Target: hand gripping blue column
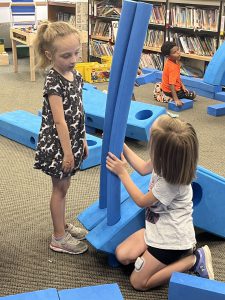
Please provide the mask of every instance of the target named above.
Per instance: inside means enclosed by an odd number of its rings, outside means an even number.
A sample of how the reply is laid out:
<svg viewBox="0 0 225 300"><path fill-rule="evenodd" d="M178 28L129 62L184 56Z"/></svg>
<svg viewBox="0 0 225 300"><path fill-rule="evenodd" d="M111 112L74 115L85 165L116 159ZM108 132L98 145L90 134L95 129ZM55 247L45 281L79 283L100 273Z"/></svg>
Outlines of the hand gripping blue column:
<svg viewBox="0 0 225 300"><path fill-rule="evenodd" d="M109 151L113 153L118 157L120 157L123 147L130 104L137 71L142 51L150 16L151 15L152 5L139 2L137 5L136 11L125 60L122 74L115 108L111 132ZM120 195L121 183L119 178L111 172L107 172L107 225L115 225L120 219Z"/></svg>
<svg viewBox="0 0 225 300"><path fill-rule="evenodd" d="M104 131L102 149L101 163L100 184L99 207L103 209L107 207L107 179L106 158L109 148L112 124L117 96L124 62L125 58L133 22L134 17L136 9L137 3L132 1L124 1L121 15L119 25L115 46L110 76L105 116L104 126L103 133Z"/></svg>

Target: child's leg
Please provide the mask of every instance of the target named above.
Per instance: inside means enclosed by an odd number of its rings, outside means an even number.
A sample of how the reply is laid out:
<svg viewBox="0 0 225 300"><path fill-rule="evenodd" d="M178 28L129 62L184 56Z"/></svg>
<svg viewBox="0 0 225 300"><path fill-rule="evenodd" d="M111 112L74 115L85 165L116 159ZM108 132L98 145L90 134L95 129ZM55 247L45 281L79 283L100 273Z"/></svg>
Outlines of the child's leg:
<svg viewBox="0 0 225 300"><path fill-rule="evenodd" d="M115 254L119 262L120 262L125 265L135 262L136 259L146 251L147 247L147 246L144 239L144 234L145 230L144 228L136 232L129 237L116 248Z"/></svg>
<svg viewBox="0 0 225 300"><path fill-rule="evenodd" d="M54 231L54 236L57 238L62 237L65 233L65 199L70 183L71 178L69 177L61 179L55 178L52 177L52 181L53 187L50 205L51 214L53 223Z"/></svg>
<svg viewBox="0 0 225 300"><path fill-rule="evenodd" d="M192 91L188 90L190 91L185 92L185 97L188 99L194 100L196 97L196 92Z"/></svg>
<svg viewBox="0 0 225 300"><path fill-rule="evenodd" d="M166 284L170 279L173 272L184 272L190 270L194 265L196 260L195 255L191 255L181 259L178 261L168 266L162 263L153 256L146 250L144 254L141 256L140 261L143 260L143 264L138 271L136 267L131 275L130 280L131 284L135 289L144 291L159 286Z"/></svg>

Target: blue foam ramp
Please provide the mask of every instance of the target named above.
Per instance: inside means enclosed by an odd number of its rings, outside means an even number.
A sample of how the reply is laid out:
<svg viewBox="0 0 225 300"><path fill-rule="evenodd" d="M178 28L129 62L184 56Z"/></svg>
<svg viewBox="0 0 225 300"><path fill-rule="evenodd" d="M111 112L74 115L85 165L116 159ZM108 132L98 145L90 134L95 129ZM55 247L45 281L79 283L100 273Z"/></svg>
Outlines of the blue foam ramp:
<svg viewBox="0 0 225 300"><path fill-rule="evenodd" d="M41 122L41 117L33 114L29 112L21 110L16 111L8 112L0 114L0 134L10 139L28 147L32 149L36 149ZM83 170L100 164L101 158L101 146L102 140L94 136L87 134L86 136L89 146L89 155L87 159L82 162L81 169Z"/></svg>
<svg viewBox="0 0 225 300"><path fill-rule="evenodd" d="M215 99L220 101L225 102L225 92L217 92L219 93L215 93L215 98L214 96Z"/></svg>
<svg viewBox="0 0 225 300"><path fill-rule="evenodd" d="M193 221L195 226L206 231L219 236L225 238L224 216L225 214L225 203L224 199L225 191L225 178L206 169L200 166L198 166L196 174L196 179L192 182L193 192Z"/></svg>
<svg viewBox="0 0 225 300"><path fill-rule="evenodd" d="M225 104L216 104L214 105L208 106L207 108L207 112L209 115L216 116L221 116L225 115Z"/></svg>
<svg viewBox="0 0 225 300"><path fill-rule="evenodd" d="M58 294L57 290L53 288L49 289L30 292L18 294L6 296L4 297L0 297L3 300L3 299L8 300L46 300L60 300Z"/></svg>
<svg viewBox="0 0 225 300"><path fill-rule="evenodd" d="M113 120L109 147L109 151L113 153L118 157L120 157L123 147L125 136L130 105L132 95L139 63L147 30L152 9L152 5L147 3L137 2L137 6L134 19L133 24L123 68L122 74L119 87ZM114 173L107 171L107 219L108 225L116 224L120 218L120 179Z"/></svg>
<svg viewBox="0 0 225 300"><path fill-rule="evenodd" d="M137 140L148 141L149 137L149 130L151 126L154 121L158 116L166 113L166 108L137 101L131 101L129 113L127 121L126 134L125 132L126 137L129 137ZM90 127L99 129L103 130L104 124L106 103L107 95L102 92L97 90L91 92L89 91L83 91L83 101L86 117L86 125ZM104 139L104 134L103 139Z"/></svg>
<svg viewBox="0 0 225 300"><path fill-rule="evenodd" d="M107 204L107 171L105 162L107 154L108 154L111 135L111 130L114 116L114 112L116 103L123 66L126 55L128 45L133 24L133 20L136 12L137 3L132 1L124 1L120 18L117 35L114 51L113 59L110 74L110 78L107 97L107 103L105 111L105 116L106 122L104 122L104 129L103 127L104 134L103 139L101 164L100 179L100 191L99 196L100 204L100 208L106 208Z"/></svg>
<svg viewBox="0 0 225 300"><path fill-rule="evenodd" d="M179 107L178 105L177 107L174 101L168 102L168 109L174 111L178 112L189 109L193 108L193 100L187 99L180 99L183 103L183 105Z"/></svg>
<svg viewBox="0 0 225 300"><path fill-rule="evenodd" d="M99 224L102 220L106 218L107 213L107 209L100 209L99 206L99 201L97 200L85 210L78 215L78 219L83 226L88 230L90 231L91 230ZM144 187L142 186L148 186L150 181L151 176L150 175L142 176L136 172L134 172L130 175L132 179L140 190ZM121 194L120 198L121 200L121 204L129 198L129 195L123 185L121 187Z"/></svg>
<svg viewBox="0 0 225 300"><path fill-rule="evenodd" d="M175 272L173 273L169 283L168 300L202 300L221 300L225 299L225 283L213 280L203 278L182 273Z"/></svg>
<svg viewBox="0 0 225 300"><path fill-rule="evenodd" d="M220 86L225 84L225 54L224 56L225 50L225 45L223 42L219 48L218 48L216 52L213 56L206 69L203 80L204 82L209 84L214 85Z"/></svg>
<svg viewBox="0 0 225 300"><path fill-rule="evenodd" d="M120 291L118 284L103 284L105 285L91 286L73 289L62 290L58 292L60 300L76 300L74 299L81 300L101 300L99 299L106 300L123 300L123 297Z"/></svg>
<svg viewBox="0 0 225 300"><path fill-rule="evenodd" d="M135 81L137 83L135 84L142 85L149 83L154 83L156 80L156 71L151 71L153 72L149 72L149 73L138 76Z"/></svg>

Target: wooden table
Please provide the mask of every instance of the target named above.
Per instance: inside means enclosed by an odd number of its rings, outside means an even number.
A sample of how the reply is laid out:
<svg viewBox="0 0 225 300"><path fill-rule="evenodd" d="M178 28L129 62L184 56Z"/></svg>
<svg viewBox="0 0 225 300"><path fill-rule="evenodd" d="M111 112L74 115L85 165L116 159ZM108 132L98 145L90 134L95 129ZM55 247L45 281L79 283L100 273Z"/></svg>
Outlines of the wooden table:
<svg viewBox="0 0 225 300"><path fill-rule="evenodd" d="M21 29L10 28L10 36L12 43L13 62L14 66L14 72L17 73L18 71L18 64L17 53L16 44L19 43L25 45L29 47L30 63L30 75L31 81L35 81L35 58L33 44L33 40L35 36L35 33L31 32L27 32Z"/></svg>

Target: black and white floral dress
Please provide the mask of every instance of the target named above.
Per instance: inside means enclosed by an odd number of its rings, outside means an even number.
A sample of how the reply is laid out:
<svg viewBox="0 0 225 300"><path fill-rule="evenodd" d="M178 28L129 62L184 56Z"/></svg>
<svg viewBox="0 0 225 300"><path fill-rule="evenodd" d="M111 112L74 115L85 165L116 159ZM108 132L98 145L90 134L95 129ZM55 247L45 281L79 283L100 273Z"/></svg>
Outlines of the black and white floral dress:
<svg viewBox="0 0 225 300"><path fill-rule="evenodd" d="M82 78L78 72L74 70L74 80L70 81L65 78L55 70L51 69L46 77L43 94L44 98L42 112L42 121L39 136L36 152L34 168L40 169L45 173L53 177L59 178L61 179L75 174L76 170L79 168L83 158L84 152L85 127L84 122L84 113L82 101L82 90L83 82ZM69 132L72 151L73 152L75 165L73 170L69 173L64 173L62 170L63 152L54 121L48 98L51 95L57 95L62 97L64 113Z"/></svg>

